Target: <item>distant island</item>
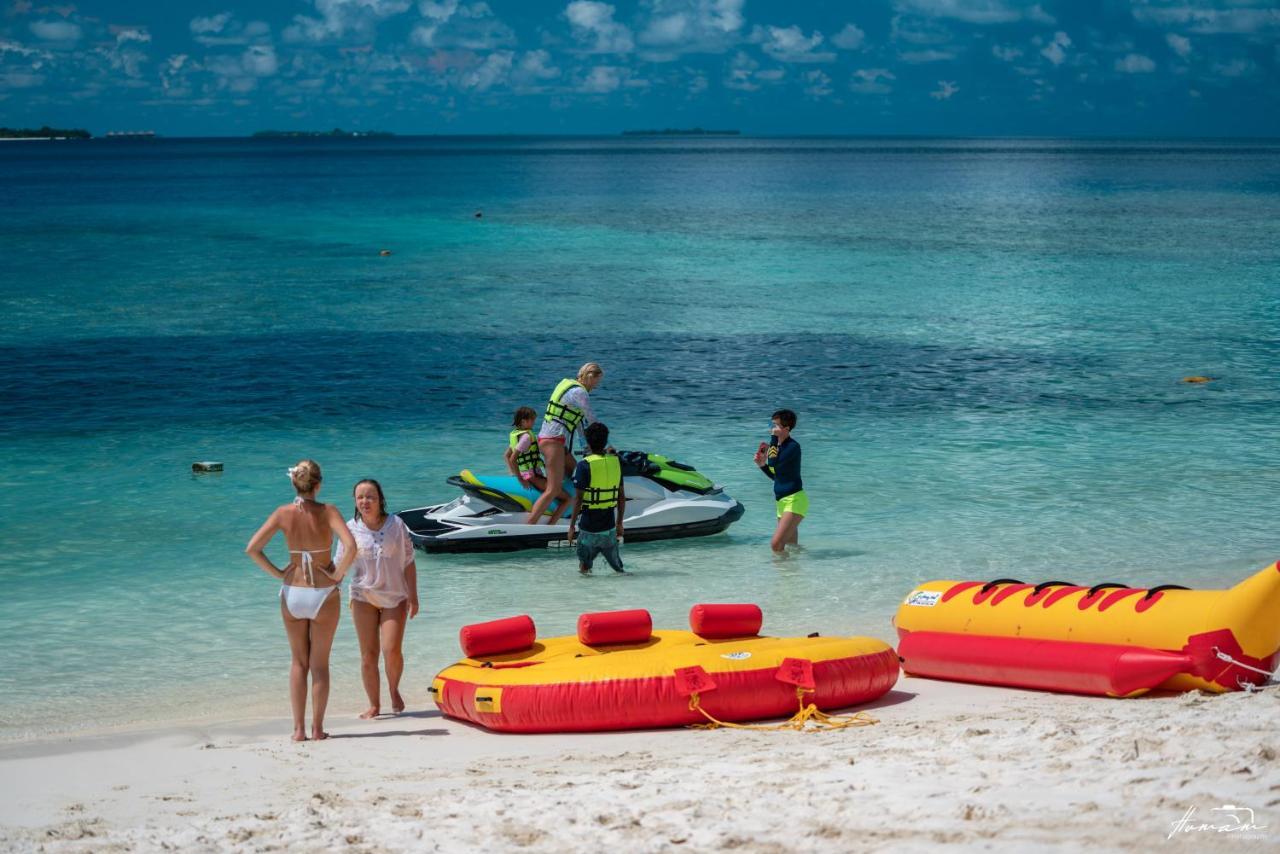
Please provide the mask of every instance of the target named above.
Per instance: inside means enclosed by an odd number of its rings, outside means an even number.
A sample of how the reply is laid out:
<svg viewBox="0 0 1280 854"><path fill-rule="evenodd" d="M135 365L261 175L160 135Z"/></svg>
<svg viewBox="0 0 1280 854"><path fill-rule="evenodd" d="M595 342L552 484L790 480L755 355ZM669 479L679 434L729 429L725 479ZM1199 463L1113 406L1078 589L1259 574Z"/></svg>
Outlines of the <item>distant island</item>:
<svg viewBox="0 0 1280 854"><path fill-rule="evenodd" d="M642 130L625 130L621 135L628 136L688 136L701 135L730 136L739 135L740 131L736 129L723 130L705 129L697 127L688 129L670 128L658 130L654 129Z"/></svg>
<svg viewBox="0 0 1280 854"><path fill-rule="evenodd" d="M345 131L339 128L328 131L298 130L291 131L273 130L266 130L258 131L252 134L252 138L320 138L339 137L343 138L364 137L383 138L396 136L394 133L383 131Z"/></svg>
<svg viewBox="0 0 1280 854"><path fill-rule="evenodd" d="M92 135L84 129L61 129L44 126L38 129L0 128L0 139L90 139Z"/></svg>

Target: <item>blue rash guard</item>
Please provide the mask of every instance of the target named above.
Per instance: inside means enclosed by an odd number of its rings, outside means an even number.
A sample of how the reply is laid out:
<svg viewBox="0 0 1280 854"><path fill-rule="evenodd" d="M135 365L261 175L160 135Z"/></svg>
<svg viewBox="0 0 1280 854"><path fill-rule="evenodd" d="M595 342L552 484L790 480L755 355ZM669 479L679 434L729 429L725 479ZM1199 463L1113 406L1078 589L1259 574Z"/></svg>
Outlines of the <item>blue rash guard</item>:
<svg viewBox="0 0 1280 854"><path fill-rule="evenodd" d="M801 447L797 441L789 437L779 446L777 436L772 436L764 465L760 468L774 483L774 491L775 499L781 499L804 490L801 475Z"/></svg>

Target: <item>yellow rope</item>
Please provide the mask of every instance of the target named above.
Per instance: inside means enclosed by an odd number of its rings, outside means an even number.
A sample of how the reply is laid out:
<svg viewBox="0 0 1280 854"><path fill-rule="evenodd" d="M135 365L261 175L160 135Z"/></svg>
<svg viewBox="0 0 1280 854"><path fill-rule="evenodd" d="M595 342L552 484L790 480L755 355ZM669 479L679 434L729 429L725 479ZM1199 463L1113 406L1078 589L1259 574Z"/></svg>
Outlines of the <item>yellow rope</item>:
<svg viewBox="0 0 1280 854"><path fill-rule="evenodd" d="M699 694L695 692L690 696L689 708L700 713L708 719L708 723L690 725L692 728L705 729L728 728L748 730L767 731L793 730L809 732L874 725L880 722L865 712L858 712L851 715L830 715L820 710L812 703L806 705L804 694L812 690L796 687L799 709L796 714L783 723L771 725L753 724L740 724L718 720L701 707Z"/></svg>

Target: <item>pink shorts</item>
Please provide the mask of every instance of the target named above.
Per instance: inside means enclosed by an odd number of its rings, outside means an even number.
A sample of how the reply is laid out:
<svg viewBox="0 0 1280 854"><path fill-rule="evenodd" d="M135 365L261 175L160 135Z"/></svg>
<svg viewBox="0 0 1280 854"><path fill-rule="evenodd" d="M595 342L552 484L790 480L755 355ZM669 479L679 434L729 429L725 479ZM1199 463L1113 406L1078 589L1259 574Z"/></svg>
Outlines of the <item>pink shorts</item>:
<svg viewBox="0 0 1280 854"><path fill-rule="evenodd" d="M541 470L533 471L520 472L519 477L521 481L527 484L531 482L534 476L545 476Z"/></svg>

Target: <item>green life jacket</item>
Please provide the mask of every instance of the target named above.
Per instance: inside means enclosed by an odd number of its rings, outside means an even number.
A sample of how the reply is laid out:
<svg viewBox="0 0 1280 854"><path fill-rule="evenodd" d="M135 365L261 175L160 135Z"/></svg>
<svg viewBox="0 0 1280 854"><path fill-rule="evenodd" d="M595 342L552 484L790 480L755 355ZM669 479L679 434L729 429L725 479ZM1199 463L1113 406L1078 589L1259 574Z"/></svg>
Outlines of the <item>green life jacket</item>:
<svg viewBox="0 0 1280 854"><path fill-rule="evenodd" d="M590 485L583 493L583 506L588 509L598 510L616 507L620 499L622 480L620 460L616 455L605 455L589 454L584 459L590 466Z"/></svg>
<svg viewBox="0 0 1280 854"><path fill-rule="evenodd" d="M510 431L509 440L509 447L514 453L521 437L527 434L530 439L530 443L526 451L522 453L515 453L515 461L517 468L521 473L536 471L542 468L542 459L537 441L532 431L528 429L515 429Z"/></svg>
<svg viewBox="0 0 1280 854"><path fill-rule="evenodd" d="M574 432L585 414L579 409L565 405L560 402L564 394L570 389L576 387L585 388L581 383L574 379L565 379L560 381L553 392L545 410L544 418L549 421L553 421L563 425L570 433Z"/></svg>

